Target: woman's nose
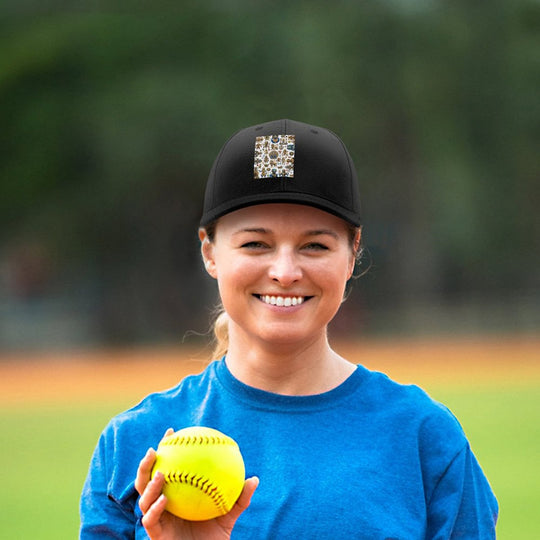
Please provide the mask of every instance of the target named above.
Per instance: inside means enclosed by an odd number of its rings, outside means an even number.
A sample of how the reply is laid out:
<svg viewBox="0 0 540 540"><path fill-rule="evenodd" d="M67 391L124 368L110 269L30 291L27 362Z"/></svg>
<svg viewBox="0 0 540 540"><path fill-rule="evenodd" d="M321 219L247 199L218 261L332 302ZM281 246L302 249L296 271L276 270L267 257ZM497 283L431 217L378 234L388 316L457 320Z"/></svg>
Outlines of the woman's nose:
<svg viewBox="0 0 540 540"><path fill-rule="evenodd" d="M287 287L299 280L302 276L302 271L296 256L291 250L281 250L276 252L275 256L272 261L268 273L269 277L274 281L279 283L282 287Z"/></svg>

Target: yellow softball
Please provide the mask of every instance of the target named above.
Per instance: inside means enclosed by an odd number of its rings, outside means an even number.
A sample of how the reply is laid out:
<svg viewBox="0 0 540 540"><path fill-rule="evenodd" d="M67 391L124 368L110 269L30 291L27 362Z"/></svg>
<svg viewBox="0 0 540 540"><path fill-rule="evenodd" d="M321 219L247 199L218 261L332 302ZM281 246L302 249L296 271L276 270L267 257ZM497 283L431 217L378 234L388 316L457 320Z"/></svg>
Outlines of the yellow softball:
<svg viewBox="0 0 540 540"><path fill-rule="evenodd" d="M204 427L188 427L164 437L159 444L155 463L152 472L152 479L158 470L165 476L163 492L167 499L166 509L173 514L186 520L199 521L212 519L229 512L237 500L243 488L245 477L245 466L238 444L230 437L215 429Z"/></svg>

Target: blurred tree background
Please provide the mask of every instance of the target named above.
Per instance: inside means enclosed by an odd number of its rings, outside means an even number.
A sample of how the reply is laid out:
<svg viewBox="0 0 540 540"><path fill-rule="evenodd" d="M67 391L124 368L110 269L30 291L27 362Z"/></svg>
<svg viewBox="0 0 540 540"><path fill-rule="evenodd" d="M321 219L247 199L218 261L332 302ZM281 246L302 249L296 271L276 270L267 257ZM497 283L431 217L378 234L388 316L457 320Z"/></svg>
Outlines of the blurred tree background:
<svg viewBox="0 0 540 540"><path fill-rule="evenodd" d="M197 229L206 177L220 146L238 128L277 118L291 118L330 128L344 138L359 171L363 201L366 274L358 279L332 330L339 336L365 336L396 333L529 332L540 327L539 219L540 187L540 3L536 0L493 0L489 3L460 0L296 1L217 0L213 1L135 3L131 8L83 9L79 3L4 0L0 15L0 338L1 348L179 342L187 331L206 333L217 296L214 282L205 275L199 256Z"/></svg>

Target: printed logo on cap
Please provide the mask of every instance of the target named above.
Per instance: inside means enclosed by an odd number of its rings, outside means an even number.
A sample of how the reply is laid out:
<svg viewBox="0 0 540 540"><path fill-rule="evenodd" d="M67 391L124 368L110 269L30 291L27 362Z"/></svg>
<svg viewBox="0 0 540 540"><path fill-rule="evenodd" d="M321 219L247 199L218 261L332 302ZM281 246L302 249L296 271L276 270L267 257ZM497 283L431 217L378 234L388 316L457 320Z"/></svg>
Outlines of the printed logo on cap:
<svg viewBox="0 0 540 540"><path fill-rule="evenodd" d="M255 142L254 175L254 179L260 179L277 177L294 178L295 135L270 135L256 137Z"/></svg>

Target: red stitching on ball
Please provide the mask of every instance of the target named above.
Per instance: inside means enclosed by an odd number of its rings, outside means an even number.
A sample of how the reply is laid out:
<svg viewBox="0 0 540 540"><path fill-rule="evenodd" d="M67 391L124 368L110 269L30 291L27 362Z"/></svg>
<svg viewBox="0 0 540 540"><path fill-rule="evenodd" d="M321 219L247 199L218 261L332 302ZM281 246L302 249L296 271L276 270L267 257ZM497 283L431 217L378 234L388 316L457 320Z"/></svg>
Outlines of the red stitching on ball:
<svg viewBox="0 0 540 540"><path fill-rule="evenodd" d="M191 444L208 445L212 444L221 445L234 445L236 444L233 440L229 438L210 436L176 435L178 436L172 435L162 440L160 444L165 445L193 445Z"/></svg>
<svg viewBox="0 0 540 540"><path fill-rule="evenodd" d="M188 484L208 495L215 504L220 510L222 514L228 513L228 510L223 493L219 491L219 489L217 485L211 483L209 479L202 476L197 476L196 474L182 471L171 471L163 475L167 484L179 483L182 484Z"/></svg>

